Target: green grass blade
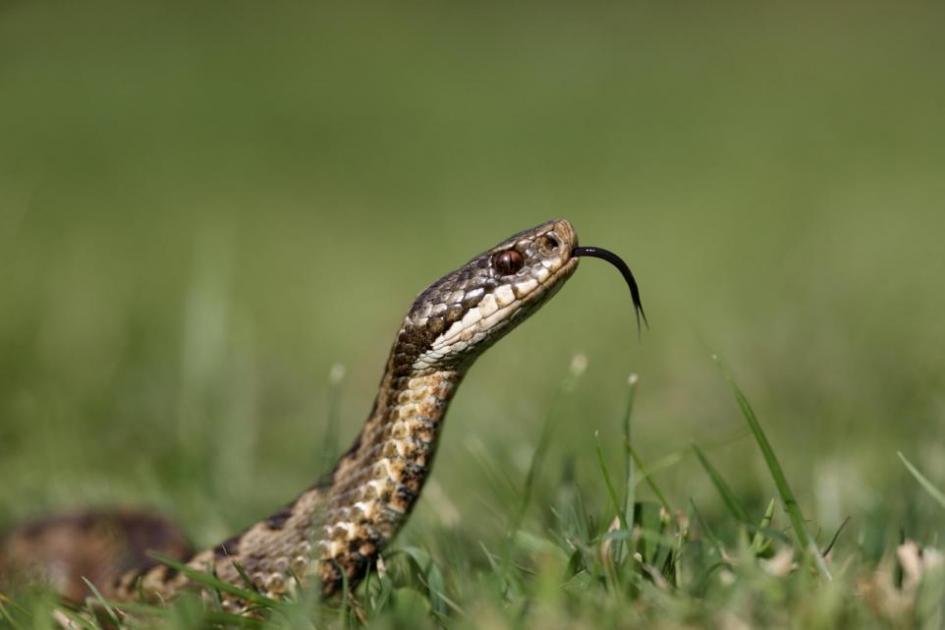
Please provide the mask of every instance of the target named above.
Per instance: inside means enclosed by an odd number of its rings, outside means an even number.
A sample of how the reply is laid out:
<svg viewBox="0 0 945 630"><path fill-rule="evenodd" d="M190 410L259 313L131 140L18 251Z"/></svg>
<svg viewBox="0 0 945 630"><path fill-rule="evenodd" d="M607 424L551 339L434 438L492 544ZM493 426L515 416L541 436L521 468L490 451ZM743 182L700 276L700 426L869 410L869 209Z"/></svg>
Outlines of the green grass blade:
<svg viewBox="0 0 945 630"><path fill-rule="evenodd" d="M843 521L836 531L828 544L822 552L822 555L826 557L834 547L839 539L841 534L850 520L850 518L848 515Z"/></svg>
<svg viewBox="0 0 945 630"><path fill-rule="evenodd" d="M804 553L813 557L816 566L823 577L831 579L830 573L807 530L804 518L794 494L787 480L779 461L748 400L735 381L733 376L725 367L717 356L712 356L732 389L739 407L743 414L760 449L791 522L798 544Z"/></svg>
<svg viewBox="0 0 945 630"><path fill-rule="evenodd" d="M717 470L709 461L697 444L693 443L691 446L701 464L708 474L713 484L716 488L728 509L732 514L740 523L745 524L749 523L749 516L747 512L738 500L730 487Z"/></svg>
<svg viewBox="0 0 945 630"><path fill-rule="evenodd" d="M22 626L16 622L16 621L7 609L5 604L8 600L4 594L0 591L0 618L10 625L9 626L15 630L22 630Z"/></svg>
<svg viewBox="0 0 945 630"><path fill-rule="evenodd" d="M765 537L764 531L770 528L773 518L775 507L775 499L772 498L769 502L758 528L754 534L751 545L751 550L754 555L759 556L769 548L770 540Z"/></svg>
<svg viewBox="0 0 945 630"><path fill-rule="evenodd" d="M242 580L244 584L247 589L252 591L258 593L260 592L250 577L245 570L241 563L234 560L233 565Z"/></svg>
<svg viewBox="0 0 945 630"><path fill-rule="evenodd" d="M636 465L639 469L642 476L664 509L671 513L672 510L665 496L654 481L650 470L645 466L637 452L628 443L627 449Z"/></svg>
<svg viewBox="0 0 945 630"><path fill-rule="evenodd" d="M83 576L82 580L90 590L96 603L104 609L111 620L116 626L120 626L121 622L118 614L113 607L109 605L93 583Z"/></svg>
<svg viewBox="0 0 945 630"><path fill-rule="evenodd" d="M630 374L627 380L628 389L627 400L622 425L625 448L624 457L624 474L625 482L623 507L624 523L632 519L633 503L635 499L634 495L633 472L633 457L630 452L631 444L631 420L639 379L636 374Z"/></svg>
<svg viewBox="0 0 945 630"><path fill-rule="evenodd" d="M714 548L720 558L725 560L726 556L723 544L706 521L702 517L701 513L696 506L693 500L690 498L689 503L691 512L706 538Z"/></svg>
<svg viewBox="0 0 945 630"><path fill-rule="evenodd" d="M616 490L611 480L609 472L607 468L599 438L599 433L595 432L596 446L596 451L598 462L606 488L614 510L620 522L622 530L629 530L628 524L618 498Z"/></svg>
<svg viewBox="0 0 945 630"><path fill-rule="evenodd" d="M586 360L582 357L575 357L568 375L561 383L553 398L552 403L547 413L537 445L532 457L523 486L521 502L518 507L509 535L514 536L515 532L520 528L533 494L535 481L538 477L558 421L559 413L564 398L573 391L586 366Z"/></svg>
<svg viewBox="0 0 945 630"><path fill-rule="evenodd" d="M151 557L183 574L196 583L211 589L215 589L266 608L274 607L277 602L256 592L241 588L212 575L195 569L177 561L156 553L151 553Z"/></svg>
<svg viewBox="0 0 945 630"><path fill-rule="evenodd" d="M318 456L323 468L329 470L339 455L339 438L341 399L342 387L346 371L342 364L334 364L330 369L328 381L327 400L327 415L324 436L320 442Z"/></svg>
<svg viewBox="0 0 945 630"><path fill-rule="evenodd" d="M551 438L559 422L564 400L573 393L587 366L587 358L583 355L576 355L572 360L567 376L563 379L553 397L545 418L540 437L530 463L522 489L521 499L510 524L502 557L503 574L509 577L512 566L512 550L515 535L521 527L530 504L536 481L539 477L540 471L551 442Z"/></svg>
<svg viewBox="0 0 945 630"><path fill-rule="evenodd" d="M596 451L598 462L608 495L611 501L611 506L617 517L623 531L629 532L627 521L615 488L609 475L599 438L599 433L595 431ZM618 540L609 554L610 560L603 558L603 568L608 579L615 586L620 584L619 574L616 565L620 560L622 554L623 540Z"/></svg>
<svg viewBox="0 0 945 630"><path fill-rule="evenodd" d="M926 478L900 451L896 453L907 469L933 499L945 508L945 494L933 485L931 481Z"/></svg>

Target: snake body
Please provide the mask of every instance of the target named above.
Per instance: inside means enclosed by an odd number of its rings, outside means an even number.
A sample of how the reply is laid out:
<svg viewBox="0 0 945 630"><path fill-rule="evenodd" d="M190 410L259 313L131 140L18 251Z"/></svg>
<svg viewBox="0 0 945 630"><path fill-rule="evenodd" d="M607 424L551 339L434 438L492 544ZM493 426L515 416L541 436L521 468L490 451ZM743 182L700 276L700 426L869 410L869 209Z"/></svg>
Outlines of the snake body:
<svg viewBox="0 0 945 630"><path fill-rule="evenodd" d="M283 508L221 544L184 558L190 568L212 572L225 581L245 586L241 570L258 591L279 598L305 583L318 583L325 597L337 592L344 584L353 589L377 561L380 553L405 522L420 495L431 468L448 406L471 365L485 350L527 318L560 289L577 267L577 235L568 220L554 220L515 234L433 283L415 299L396 335L371 412L358 436L330 473ZM96 587L112 600L166 600L192 585L187 576L162 563L134 568L109 579L101 577ZM7 565L26 565L31 561L22 530L9 537L4 547ZM33 524L33 540L53 534L53 525ZM246 603L226 595L224 607L239 611ZM32 562L44 556L33 547ZM60 568L60 573L68 578L71 567ZM109 576L110 571L103 569L94 576Z"/></svg>

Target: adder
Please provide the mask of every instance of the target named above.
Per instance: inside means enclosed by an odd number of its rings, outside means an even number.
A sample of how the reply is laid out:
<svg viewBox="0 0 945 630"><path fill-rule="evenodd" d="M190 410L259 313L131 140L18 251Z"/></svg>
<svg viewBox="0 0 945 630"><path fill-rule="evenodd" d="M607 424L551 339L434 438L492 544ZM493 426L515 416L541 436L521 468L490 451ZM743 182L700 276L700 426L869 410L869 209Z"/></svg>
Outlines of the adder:
<svg viewBox="0 0 945 630"><path fill-rule="evenodd" d="M185 574L151 559L144 551L151 549L180 559L193 569L214 572L219 578L242 586L248 577L256 589L272 597L282 597L302 584L317 584L326 598L339 590L345 581L351 589L375 566L380 554L409 517L429 475L448 406L471 365L488 348L544 305L575 272L580 256L602 257L618 267L629 285L639 324L643 311L636 282L624 261L605 249L579 246L575 230L567 220L553 220L509 237L433 283L416 297L397 332L372 408L361 431L330 472L282 508L215 547L192 554L179 530L162 517L144 512L93 512L48 518L15 529L0 546L0 574L15 572L45 579L65 597L80 601L87 593L84 576L109 600L165 601L193 585ZM228 610L240 610L246 603L227 595L222 603Z"/></svg>

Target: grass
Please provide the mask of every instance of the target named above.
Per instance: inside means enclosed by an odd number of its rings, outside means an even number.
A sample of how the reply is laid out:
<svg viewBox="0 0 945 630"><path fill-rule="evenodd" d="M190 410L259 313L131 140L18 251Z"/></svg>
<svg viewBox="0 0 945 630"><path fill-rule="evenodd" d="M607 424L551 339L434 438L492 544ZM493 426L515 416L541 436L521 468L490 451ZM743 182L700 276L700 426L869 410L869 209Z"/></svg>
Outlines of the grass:
<svg viewBox="0 0 945 630"><path fill-rule="evenodd" d="M945 327L941 327L945 190L941 8L933 3L788 6L617 4L587 8L564 4L332 7L301 3L126 3L98 0L82 6L0 2L0 475L0 530L35 515L90 506L149 505L174 516L198 545L213 545L282 504L316 479L354 435L370 406L391 337L412 296L442 273L510 233L558 214L573 220L583 243L623 254L633 266L652 327L638 341L626 289L607 266L583 264L560 296L480 359L453 404L430 485L378 574L343 601L258 602L266 619L237 621L195 598L125 612L168 628L208 625L521 627L526 626L890 627L941 626L942 490L945 486ZM47 627L55 604L45 592L16 592L0 596L0 626ZM712 363L712 352L724 356L738 384ZM109 604L93 623L109 623Z"/></svg>
<svg viewBox="0 0 945 630"><path fill-rule="evenodd" d="M940 490L920 472L915 467L900 451L897 455L908 470L919 483L938 504L945 508L945 494Z"/></svg>
<svg viewBox="0 0 945 630"><path fill-rule="evenodd" d="M693 443L692 450L730 513L710 527L691 498L685 508L647 500L635 501L644 478L633 470L635 459L628 454L626 485L616 488L609 461L598 442L599 476L589 482L605 490L604 499L589 505L573 479L545 504L553 522L544 528L524 527L525 504L518 506L502 557L484 547L452 550L466 555L437 558L425 548L396 543L384 556L383 569L371 576L360 589L323 603L314 592L303 590L286 601L277 601L164 558L160 558L218 596L202 601L190 594L166 606L108 603L96 592L89 605L102 614L59 610L82 628L148 625L167 627L282 627L446 625L460 627L539 625L564 621L626 626L643 623L725 625L737 621L760 625L840 626L901 625L937 626L942 621L945 590L941 562L909 564L912 584L903 583L903 555L911 544L890 547L888 557L878 564L867 561L854 545L839 544L843 551L834 552L840 532L831 539L823 556L806 533L807 521L792 511L791 493L772 447L743 392L726 371L737 402L756 439L782 503L779 510L772 499L757 525L702 449ZM38 592L0 601L0 614L13 628L46 627L54 600L47 594ZM523 504L532 496L546 449L537 449L521 485ZM226 613L219 605L221 592L238 596L251 603L249 618ZM623 420L624 444L629 445L630 413L637 385L631 378L628 408ZM942 494L900 454L904 464L937 501ZM573 370L559 391L562 395L575 389L581 370ZM552 423L563 420L550 414L543 435L550 435ZM664 496L654 480L646 476L655 496ZM941 558L936 549L926 549L925 558ZM466 565L479 566L474 576L463 570ZM805 529L801 536L795 528L799 521ZM796 535L783 535L786 524Z"/></svg>

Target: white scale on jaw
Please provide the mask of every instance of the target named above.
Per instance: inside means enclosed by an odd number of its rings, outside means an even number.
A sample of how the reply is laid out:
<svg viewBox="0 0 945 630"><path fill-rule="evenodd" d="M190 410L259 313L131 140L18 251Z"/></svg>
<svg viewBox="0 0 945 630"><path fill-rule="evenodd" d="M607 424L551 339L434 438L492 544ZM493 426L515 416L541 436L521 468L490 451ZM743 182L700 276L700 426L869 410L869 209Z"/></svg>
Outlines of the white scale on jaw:
<svg viewBox="0 0 945 630"><path fill-rule="evenodd" d="M543 266L533 271L533 276L514 283L499 286L493 293L485 295L477 306L469 309L461 319L453 323L448 330L434 340L430 349L420 355L413 364L416 369L425 369L433 366L449 352L462 351L471 344L477 343L484 338L488 329L506 317L515 306L515 302L531 294L552 275L549 269L560 263L560 259L551 261L543 261ZM421 325L429 319L425 309L424 316L414 321L414 325ZM438 310L435 306L429 313L433 314ZM446 306L441 304L441 310L446 311Z"/></svg>

